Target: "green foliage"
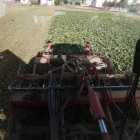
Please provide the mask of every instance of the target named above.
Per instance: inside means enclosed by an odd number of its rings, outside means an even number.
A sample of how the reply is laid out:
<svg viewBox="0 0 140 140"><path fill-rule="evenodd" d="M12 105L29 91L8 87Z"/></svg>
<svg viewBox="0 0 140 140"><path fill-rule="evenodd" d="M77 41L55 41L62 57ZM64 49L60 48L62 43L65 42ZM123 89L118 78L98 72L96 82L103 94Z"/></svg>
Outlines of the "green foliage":
<svg viewBox="0 0 140 140"><path fill-rule="evenodd" d="M63 0L64 4L67 4L68 2L68 0Z"/></svg>
<svg viewBox="0 0 140 140"><path fill-rule="evenodd" d="M79 1L75 1L75 5L80 5L80 2Z"/></svg>
<svg viewBox="0 0 140 140"><path fill-rule="evenodd" d="M66 43L67 44L70 44L70 48L74 49L74 46L80 46L76 48L80 55L84 49L85 45L85 42L89 41L91 50L94 52L100 53L102 57L108 58L113 62L114 66L114 73L124 73L130 71L130 68L132 71L132 67L133 61L135 48L137 40L140 38L140 32L139 34L140 28L140 20L137 20L132 18L114 14L110 13L95 13L72 11L64 11L67 13L64 15L60 15L53 17L53 18L50 29L49 30L49 35L47 39L52 41L54 47L52 48L58 50L56 43L57 44L65 44L65 45L60 45L58 49L65 50ZM83 48L80 47L81 45Z"/></svg>
<svg viewBox="0 0 140 140"><path fill-rule="evenodd" d="M71 6L73 4L73 0L71 0L70 2Z"/></svg>
<svg viewBox="0 0 140 140"><path fill-rule="evenodd" d="M56 5L60 5L60 0L55 0L54 4Z"/></svg>
<svg viewBox="0 0 140 140"><path fill-rule="evenodd" d="M105 3L104 1L103 6L108 7L119 7L120 5L120 3L115 2L117 1L114 1L110 2L112 1L107 2L107 0L105 0Z"/></svg>
<svg viewBox="0 0 140 140"><path fill-rule="evenodd" d="M133 5L129 5L128 8L128 12L138 12L140 9L140 4L135 4Z"/></svg>
<svg viewBox="0 0 140 140"><path fill-rule="evenodd" d="M39 1L31 0L31 3L34 5L38 5L41 4L37 2Z"/></svg>
<svg viewBox="0 0 140 140"><path fill-rule="evenodd" d="M103 2L103 6L104 6L108 7L108 3L107 0L105 0L104 4Z"/></svg>
<svg viewBox="0 0 140 140"><path fill-rule="evenodd" d="M64 4L61 0L59 5L61 6L64 6Z"/></svg>
<svg viewBox="0 0 140 140"><path fill-rule="evenodd" d="M120 2L120 6L123 8L126 8L127 6L127 0L121 0Z"/></svg>
<svg viewBox="0 0 140 140"><path fill-rule="evenodd" d="M116 7L121 7L121 6L119 1L116 5Z"/></svg>
<svg viewBox="0 0 140 140"><path fill-rule="evenodd" d="M129 9L128 7L128 12L137 12L136 8L134 7L130 7Z"/></svg>

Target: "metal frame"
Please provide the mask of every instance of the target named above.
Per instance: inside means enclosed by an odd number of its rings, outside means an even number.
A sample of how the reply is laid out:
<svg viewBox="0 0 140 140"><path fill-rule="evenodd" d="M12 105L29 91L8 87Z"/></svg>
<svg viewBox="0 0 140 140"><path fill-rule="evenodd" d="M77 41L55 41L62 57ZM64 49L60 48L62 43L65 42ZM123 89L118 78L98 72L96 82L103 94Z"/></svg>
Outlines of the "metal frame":
<svg viewBox="0 0 140 140"><path fill-rule="evenodd" d="M112 96L115 102L124 102L126 95L126 91L130 82L130 78L128 75L120 74L113 75L107 74L98 74L98 70L101 70L103 67L107 72L111 71L113 67L113 63L109 60L102 57L101 58L99 54L90 56L81 55L77 56L78 55L68 53L65 55L61 55L61 62L63 59L63 65L56 67L56 65L60 60L60 55L48 55L48 53L53 53L51 46L51 42L48 41L48 47L46 50L46 52L40 53L35 57L33 72L33 74L30 74L33 80L43 80L48 78L48 74L41 75L37 73L38 69L44 69L44 64L49 66L48 73L51 73L59 71L62 74L52 74L57 79L63 79L68 77L71 73L75 73L78 79L82 83L79 85L74 87L70 86L45 87L10 87L13 92L9 100L9 112L10 114L8 128L8 137L10 140L13 135L13 128L15 117L13 111L15 106L38 106L42 105L49 106L48 100L49 102L48 96L47 98L48 91L53 90L57 91L58 90L75 89L78 93L77 99L72 99L68 102L66 107L76 104L89 104L91 108L93 119L98 120L101 131L103 140L110 140L104 121L110 122L110 124L113 128L116 133L116 131L112 119L110 111L107 105L112 102L112 98L109 95L107 91L111 89ZM128 83L122 86L101 86L100 80L105 78L110 79L126 79ZM33 102L28 102L23 97L31 91L42 91L39 94L40 98L38 98ZM140 109L140 91L138 87L136 94L136 101ZM30 76L25 79L24 78L26 75L20 74L18 78L20 82L24 79L27 82L31 80ZM90 80L95 79L98 85L94 86L90 85ZM15 139L19 140L18 139L22 128L21 126L18 131ZM108 118L104 115L103 107L107 109L108 114ZM137 109L136 104L133 103L133 107L137 115L139 115ZM87 43L85 50L83 54L87 51L91 52ZM87 69L86 73L82 68L84 65ZM88 91L82 91L86 85ZM62 128L64 128L64 119L62 114L63 125ZM51 126L52 132L54 131L54 126ZM95 63L95 65L92 64Z"/></svg>

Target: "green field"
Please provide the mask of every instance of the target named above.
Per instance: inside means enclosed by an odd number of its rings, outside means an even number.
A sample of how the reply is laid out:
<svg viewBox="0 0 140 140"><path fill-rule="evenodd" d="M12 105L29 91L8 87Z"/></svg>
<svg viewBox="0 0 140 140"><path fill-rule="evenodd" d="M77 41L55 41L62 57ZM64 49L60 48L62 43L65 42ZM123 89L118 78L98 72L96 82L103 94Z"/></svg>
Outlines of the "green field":
<svg viewBox="0 0 140 140"><path fill-rule="evenodd" d="M49 30L49 34L47 39L45 40L51 40L54 45L52 49L57 50L59 45L59 51L61 46L62 53L64 51L66 46L74 50L78 50L80 54L83 50L82 46L83 47L85 47L85 42L88 41L91 43L91 51L99 53L103 56L110 59L114 64L114 68L113 73L126 73L132 70L132 66L135 48L137 40L140 38L140 20L135 19L121 15L112 13L100 13L94 12L88 13L90 12L68 11L60 11L64 13L61 15L54 16ZM75 47L73 47L78 45L80 47L76 48ZM71 44L75 44L76 45L71 45ZM60 46L59 44L63 44ZM56 13L58 12L57 10Z"/></svg>

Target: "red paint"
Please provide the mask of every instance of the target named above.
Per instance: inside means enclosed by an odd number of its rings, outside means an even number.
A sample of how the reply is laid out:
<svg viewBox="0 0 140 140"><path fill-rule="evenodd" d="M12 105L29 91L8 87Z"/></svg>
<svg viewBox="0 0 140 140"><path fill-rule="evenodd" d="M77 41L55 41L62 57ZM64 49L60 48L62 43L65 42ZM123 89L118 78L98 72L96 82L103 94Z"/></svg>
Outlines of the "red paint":
<svg viewBox="0 0 140 140"><path fill-rule="evenodd" d="M91 85L88 85L88 95L87 95L90 107L91 107L93 117L95 120L101 118L105 118L105 114L104 113L100 102L96 92L93 92Z"/></svg>
<svg viewBox="0 0 140 140"><path fill-rule="evenodd" d="M105 90L100 91L102 92L104 96L103 103L105 107L108 107L109 101L109 95L107 91Z"/></svg>
<svg viewBox="0 0 140 140"><path fill-rule="evenodd" d="M48 41L47 44L49 49L51 49L51 41Z"/></svg>
<svg viewBox="0 0 140 140"><path fill-rule="evenodd" d="M92 63L91 66L93 68L94 74L96 80L98 85L100 85L100 81L98 72L96 68Z"/></svg>
<svg viewBox="0 0 140 140"><path fill-rule="evenodd" d="M53 50L51 48L51 41L48 41L47 43L47 47L46 52L51 52L53 55Z"/></svg>
<svg viewBox="0 0 140 140"><path fill-rule="evenodd" d="M88 42L86 42L86 47L90 48L89 47L90 43Z"/></svg>
<svg viewBox="0 0 140 140"><path fill-rule="evenodd" d="M23 74L19 74L18 77L19 79L23 79L24 75Z"/></svg>
<svg viewBox="0 0 140 140"><path fill-rule="evenodd" d="M29 105L33 106L40 105L47 105L48 104L46 99L46 101L36 101L32 103L27 102L29 101L24 101L22 100L20 101L12 101L12 105L17 106L25 106ZM71 100L73 101L69 101L68 106L70 106L74 104L89 104L88 98L85 96L85 97L77 99L77 101ZM125 102L125 97L123 97L117 98L115 97L113 98L115 102ZM104 97L99 97L97 92L97 95L101 103L104 103ZM140 102L140 98L138 97L136 97L136 101L137 99L139 103ZM112 101L110 97L109 99L109 103L112 103ZM139 107L140 109L140 104Z"/></svg>
<svg viewBox="0 0 140 140"><path fill-rule="evenodd" d="M89 45L91 44L88 42L86 42L86 46L84 51L83 54L83 56L86 52L90 52Z"/></svg>
<svg viewBox="0 0 140 140"><path fill-rule="evenodd" d="M13 111L14 111L14 107L11 101L12 95L9 100L9 104L8 102L9 108L9 114L8 127L7 129L8 133L8 138L9 140L12 139L12 136L14 132L13 133L13 129L15 118Z"/></svg>
<svg viewBox="0 0 140 140"><path fill-rule="evenodd" d="M113 62L109 60L104 58L105 57L101 57L101 58L103 61L104 62L108 64L107 69L109 71L111 71L113 68Z"/></svg>
<svg viewBox="0 0 140 140"><path fill-rule="evenodd" d="M103 140L110 140L109 134L107 133L102 133L102 136Z"/></svg>

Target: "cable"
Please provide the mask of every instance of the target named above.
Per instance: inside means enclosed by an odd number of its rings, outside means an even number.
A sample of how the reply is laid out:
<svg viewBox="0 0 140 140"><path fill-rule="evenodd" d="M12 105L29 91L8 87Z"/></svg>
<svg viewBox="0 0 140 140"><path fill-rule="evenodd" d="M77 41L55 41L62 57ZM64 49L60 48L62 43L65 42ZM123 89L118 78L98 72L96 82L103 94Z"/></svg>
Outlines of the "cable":
<svg viewBox="0 0 140 140"><path fill-rule="evenodd" d="M115 106L121 114L123 114L122 110L118 107L114 100L112 96L111 90L106 90L108 91L109 91L109 92L111 99ZM106 73L107 75L107 72L105 68ZM108 77L109 77L109 76L108 75ZM110 79L109 80L110 82Z"/></svg>
<svg viewBox="0 0 140 140"><path fill-rule="evenodd" d="M51 113L51 108L50 95L50 90L48 90L48 104L50 115Z"/></svg>
<svg viewBox="0 0 140 140"><path fill-rule="evenodd" d="M140 111L138 105L136 101L136 98L134 94L134 98L133 96L134 100L134 102L137 108L139 115L139 117L138 117L140 120Z"/></svg>
<svg viewBox="0 0 140 140"><path fill-rule="evenodd" d="M78 77L74 74L72 74L66 79L68 79L72 76Z"/></svg>
<svg viewBox="0 0 140 140"><path fill-rule="evenodd" d="M24 82L27 77L30 77L31 79L32 85L37 85L35 86L40 87L35 83L34 82L34 81L31 75L26 75L22 80L20 84L19 85L20 88L21 86ZM37 92L35 99L32 101L28 99L28 102L32 102L36 101L37 97L38 97L38 93Z"/></svg>
<svg viewBox="0 0 140 140"><path fill-rule="evenodd" d="M128 97L128 94L130 90L130 82L129 84L129 88L128 88L125 100L125 102ZM130 81L132 81L133 76L133 72L131 75Z"/></svg>
<svg viewBox="0 0 140 140"><path fill-rule="evenodd" d="M76 81L77 83L78 79L77 76L74 74L72 74L67 78L66 83L67 84L69 84L69 81L74 80L70 83L72 87L73 86L76 84L74 82ZM71 79L70 80L71 77L76 77ZM72 85L72 83L73 83L73 84Z"/></svg>
<svg viewBox="0 0 140 140"><path fill-rule="evenodd" d="M123 113L121 110L116 104L112 96L111 91L109 91L110 96L115 106L122 115Z"/></svg>
<svg viewBox="0 0 140 140"><path fill-rule="evenodd" d="M31 75L26 75L22 80L20 84L19 83L19 88L21 86L25 79L25 78L30 77L33 85L34 81Z"/></svg>
<svg viewBox="0 0 140 140"><path fill-rule="evenodd" d="M38 96L38 91L34 100L29 100L28 98L28 102L31 102L29 103L34 102L35 102Z"/></svg>
<svg viewBox="0 0 140 140"><path fill-rule="evenodd" d="M9 90L12 91L13 86L15 83L16 82L19 80L13 80L12 82L8 87ZM17 85L16 86L17 88Z"/></svg>
<svg viewBox="0 0 140 140"><path fill-rule="evenodd" d="M120 140L121 140L124 132L125 128L126 121L128 116L130 107L132 103L133 97L135 97L136 89L138 84L139 78L139 74L137 74L134 82L130 91L128 95L128 99L126 101L125 111L124 109L125 114L124 112L125 115L124 117L123 115L123 120L121 126L122 124L122 127L120 135Z"/></svg>
<svg viewBox="0 0 140 140"><path fill-rule="evenodd" d="M139 127L139 123L137 126L129 125L135 128L134 130L133 131L132 135L131 136L131 140L133 138L136 132L138 132L138 133L140 137L140 133L138 127ZM137 130L135 131L134 132L135 129Z"/></svg>
<svg viewBox="0 0 140 140"><path fill-rule="evenodd" d="M67 90L67 96L64 106L62 108L60 113L59 114L57 121L58 122L65 108L67 104L69 99L69 94Z"/></svg>

